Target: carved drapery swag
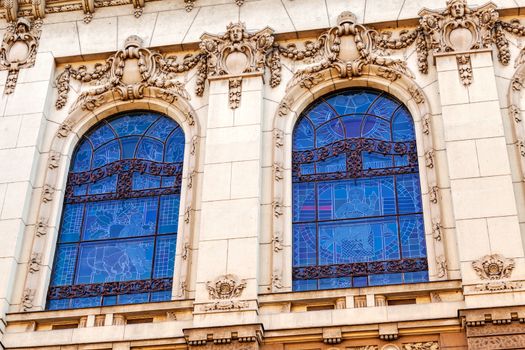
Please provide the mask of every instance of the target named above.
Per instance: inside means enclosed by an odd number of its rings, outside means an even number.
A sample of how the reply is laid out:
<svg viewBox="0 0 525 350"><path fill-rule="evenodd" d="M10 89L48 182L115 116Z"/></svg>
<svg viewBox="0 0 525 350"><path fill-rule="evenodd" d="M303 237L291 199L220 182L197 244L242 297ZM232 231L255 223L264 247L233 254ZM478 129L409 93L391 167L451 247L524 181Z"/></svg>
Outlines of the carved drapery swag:
<svg viewBox="0 0 525 350"><path fill-rule="evenodd" d="M0 70L7 70L8 74L4 90L5 95L13 93L17 82L19 70L23 68L29 68L34 66L36 59L36 55L41 32L42 20L36 20L30 21L24 18L20 18L14 23L10 23L4 35L0 52Z"/></svg>

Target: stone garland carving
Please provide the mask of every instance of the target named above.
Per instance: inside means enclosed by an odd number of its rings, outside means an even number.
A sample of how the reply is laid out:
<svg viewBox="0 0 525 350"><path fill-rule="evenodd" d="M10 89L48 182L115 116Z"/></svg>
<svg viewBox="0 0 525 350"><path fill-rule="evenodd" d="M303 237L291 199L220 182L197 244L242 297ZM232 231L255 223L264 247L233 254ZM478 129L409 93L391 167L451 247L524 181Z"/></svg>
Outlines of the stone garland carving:
<svg viewBox="0 0 525 350"><path fill-rule="evenodd" d="M93 110L104 102L103 94L110 91L116 93L123 100L140 99L144 97L144 91L147 87L156 89L158 97L171 103L180 97L186 99L190 98L183 84L175 79L175 74L192 68L199 63L199 55L185 58L183 63L177 64L176 58L163 56L156 52L144 48L142 39L136 36L131 36L126 39L123 49L118 51L103 63L97 63L92 71L88 71L87 66L81 66L75 70L70 66L66 66L65 70L58 75L56 82L59 94L55 104L56 108L60 109L66 104L69 87L69 82L71 78L80 82L91 83L92 87L81 93L72 108L79 107L83 110Z"/></svg>
<svg viewBox="0 0 525 350"><path fill-rule="evenodd" d="M403 344L403 350L439 350L439 343L434 341L430 341L428 342L407 343Z"/></svg>
<svg viewBox="0 0 525 350"><path fill-rule="evenodd" d="M29 68L34 66L36 59L36 55L41 32L42 21L38 19L30 21L24 18L19 18L16 22L9 24L3 38L2 45L0 49L0 70L8 70L8 75L4 90L4 94L9 94L13 93L16 86L19 71L23 68Z"/></svg>
<svg viewBox="0 0 525 350"><path fill-rule="evenodd" d="M206 311L220 310L224 311L225 310L240 309L245 308L249 305L246 301L232 300L240 297L247 284L246 280L237 278L239 277L230 274L219 276L219 277L213 281L207 281L206 286L210 299L215 300L214 302L205 306Z"/></svg>
<svg viewBox="0 0 525 350"><path fill-rule="evenodd" d="M458 55L456 56L458 68L458 71L460 79L463 85L467 86L471 84L473 79L471 62L470 57L470 55L464 54L462 55Z"/></svg>

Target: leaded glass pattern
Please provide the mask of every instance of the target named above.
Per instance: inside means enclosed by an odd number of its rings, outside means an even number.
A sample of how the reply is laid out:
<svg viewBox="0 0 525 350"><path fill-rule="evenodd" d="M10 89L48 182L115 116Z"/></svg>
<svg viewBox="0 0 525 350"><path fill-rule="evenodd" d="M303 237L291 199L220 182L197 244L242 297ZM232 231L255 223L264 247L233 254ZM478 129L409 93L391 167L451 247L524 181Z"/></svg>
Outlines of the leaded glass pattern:
<svg viewBox="0 0 525 350"><path fill-rule="evenodd" d="M370 89L347 89L322 97L310 105L301 115L294 129L292 167L293 195L293 290L297 291L422 282L428 280L428 271L414 127L410 113L402 103L386 93Z"/></svg>
<svg viewBox="0 0 525 350"><path fill-rule="evenodd" d="M64 206L48 296L48 309L62 309L163 301L170 300L175 257L184 148L184 134L179 125L168 117L150 112L136 112L116 116L102 121L84 135L78 144L73 155L66 190Z"/></svg>

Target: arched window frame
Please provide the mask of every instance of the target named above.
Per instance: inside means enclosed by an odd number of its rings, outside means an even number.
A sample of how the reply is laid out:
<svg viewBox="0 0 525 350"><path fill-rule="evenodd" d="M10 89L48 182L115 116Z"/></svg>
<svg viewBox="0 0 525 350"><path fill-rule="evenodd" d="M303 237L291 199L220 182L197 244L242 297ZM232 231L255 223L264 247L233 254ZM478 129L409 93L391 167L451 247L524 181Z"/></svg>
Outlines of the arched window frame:
<svg viewBox="0 0 525 350"><path fill-rule="evenodd" d="M446 163L446 159L437 159L434 143L434 137L442 137L441 118L432 116L428 100L422 90L413 80L403 77L393 82L377 75L377 67L370 67L369 74L350 80L332 77L329 71L322 73L321 82L307 90L297 86L288 90L278 106L274 120L272 142L273 153L272 176L272 235L271 292L292 292L292 159L292 137L294 128L303 110L319 98L330 93L349 88L373 88L390 94L401 101L408 109L414 122L418 160L429 273L429 281L448 280L450 267L447 260L455 261L455 252L447 251L445 246L455 246L455 238L453 234L446 235L444 223L452 222L453 218L444 208L452 206L448 186L448 173L445 167L440 168L440 164Z"/></svg>
<svg viewBox="0 0 525 350"><path fill-rule="evenodd" d="M45 173L40 179L40 193L34 196L33 215L36 221L30 259L23 291L21 309L24 311L45 309L53 262L55 254L67 178L73 153L82 136L93 126L100 121L118 114L144 110L161 114L174 120L184 130L185 142L178 228L172 292L172 299L184 299L191 296L190 275L194 235L194 217L197 209L196 194L201 176L199 176L199 158L201 133L196 112L184 101L180 101L175 105L156 98L145 98L140 102L127 102L116 105L110 95L106 97L107 103L92 111L86 111L78 108L70 112L63 122L54 128L48 128L49 145L42 145L47 152L42 154L42 161L45 165Z"/></svg>

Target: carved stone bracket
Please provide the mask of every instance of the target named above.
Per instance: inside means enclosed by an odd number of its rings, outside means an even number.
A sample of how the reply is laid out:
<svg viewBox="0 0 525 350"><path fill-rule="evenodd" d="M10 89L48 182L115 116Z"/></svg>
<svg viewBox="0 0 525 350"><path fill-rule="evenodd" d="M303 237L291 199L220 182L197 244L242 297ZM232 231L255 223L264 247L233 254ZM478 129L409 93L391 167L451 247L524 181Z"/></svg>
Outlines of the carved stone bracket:
<svg viewBox="0 0 525 350"><path fill-rule="evenodd" d="M24 18L20 18L14 23L10 23L4 35L0 52L0 70L7 70L8 74L6 84L4 90L4 94L10 94L14 92L16 85L20 69L33 67L35 63L39 40L40 39L42 22L39 18L31 21Z"/></svg>

